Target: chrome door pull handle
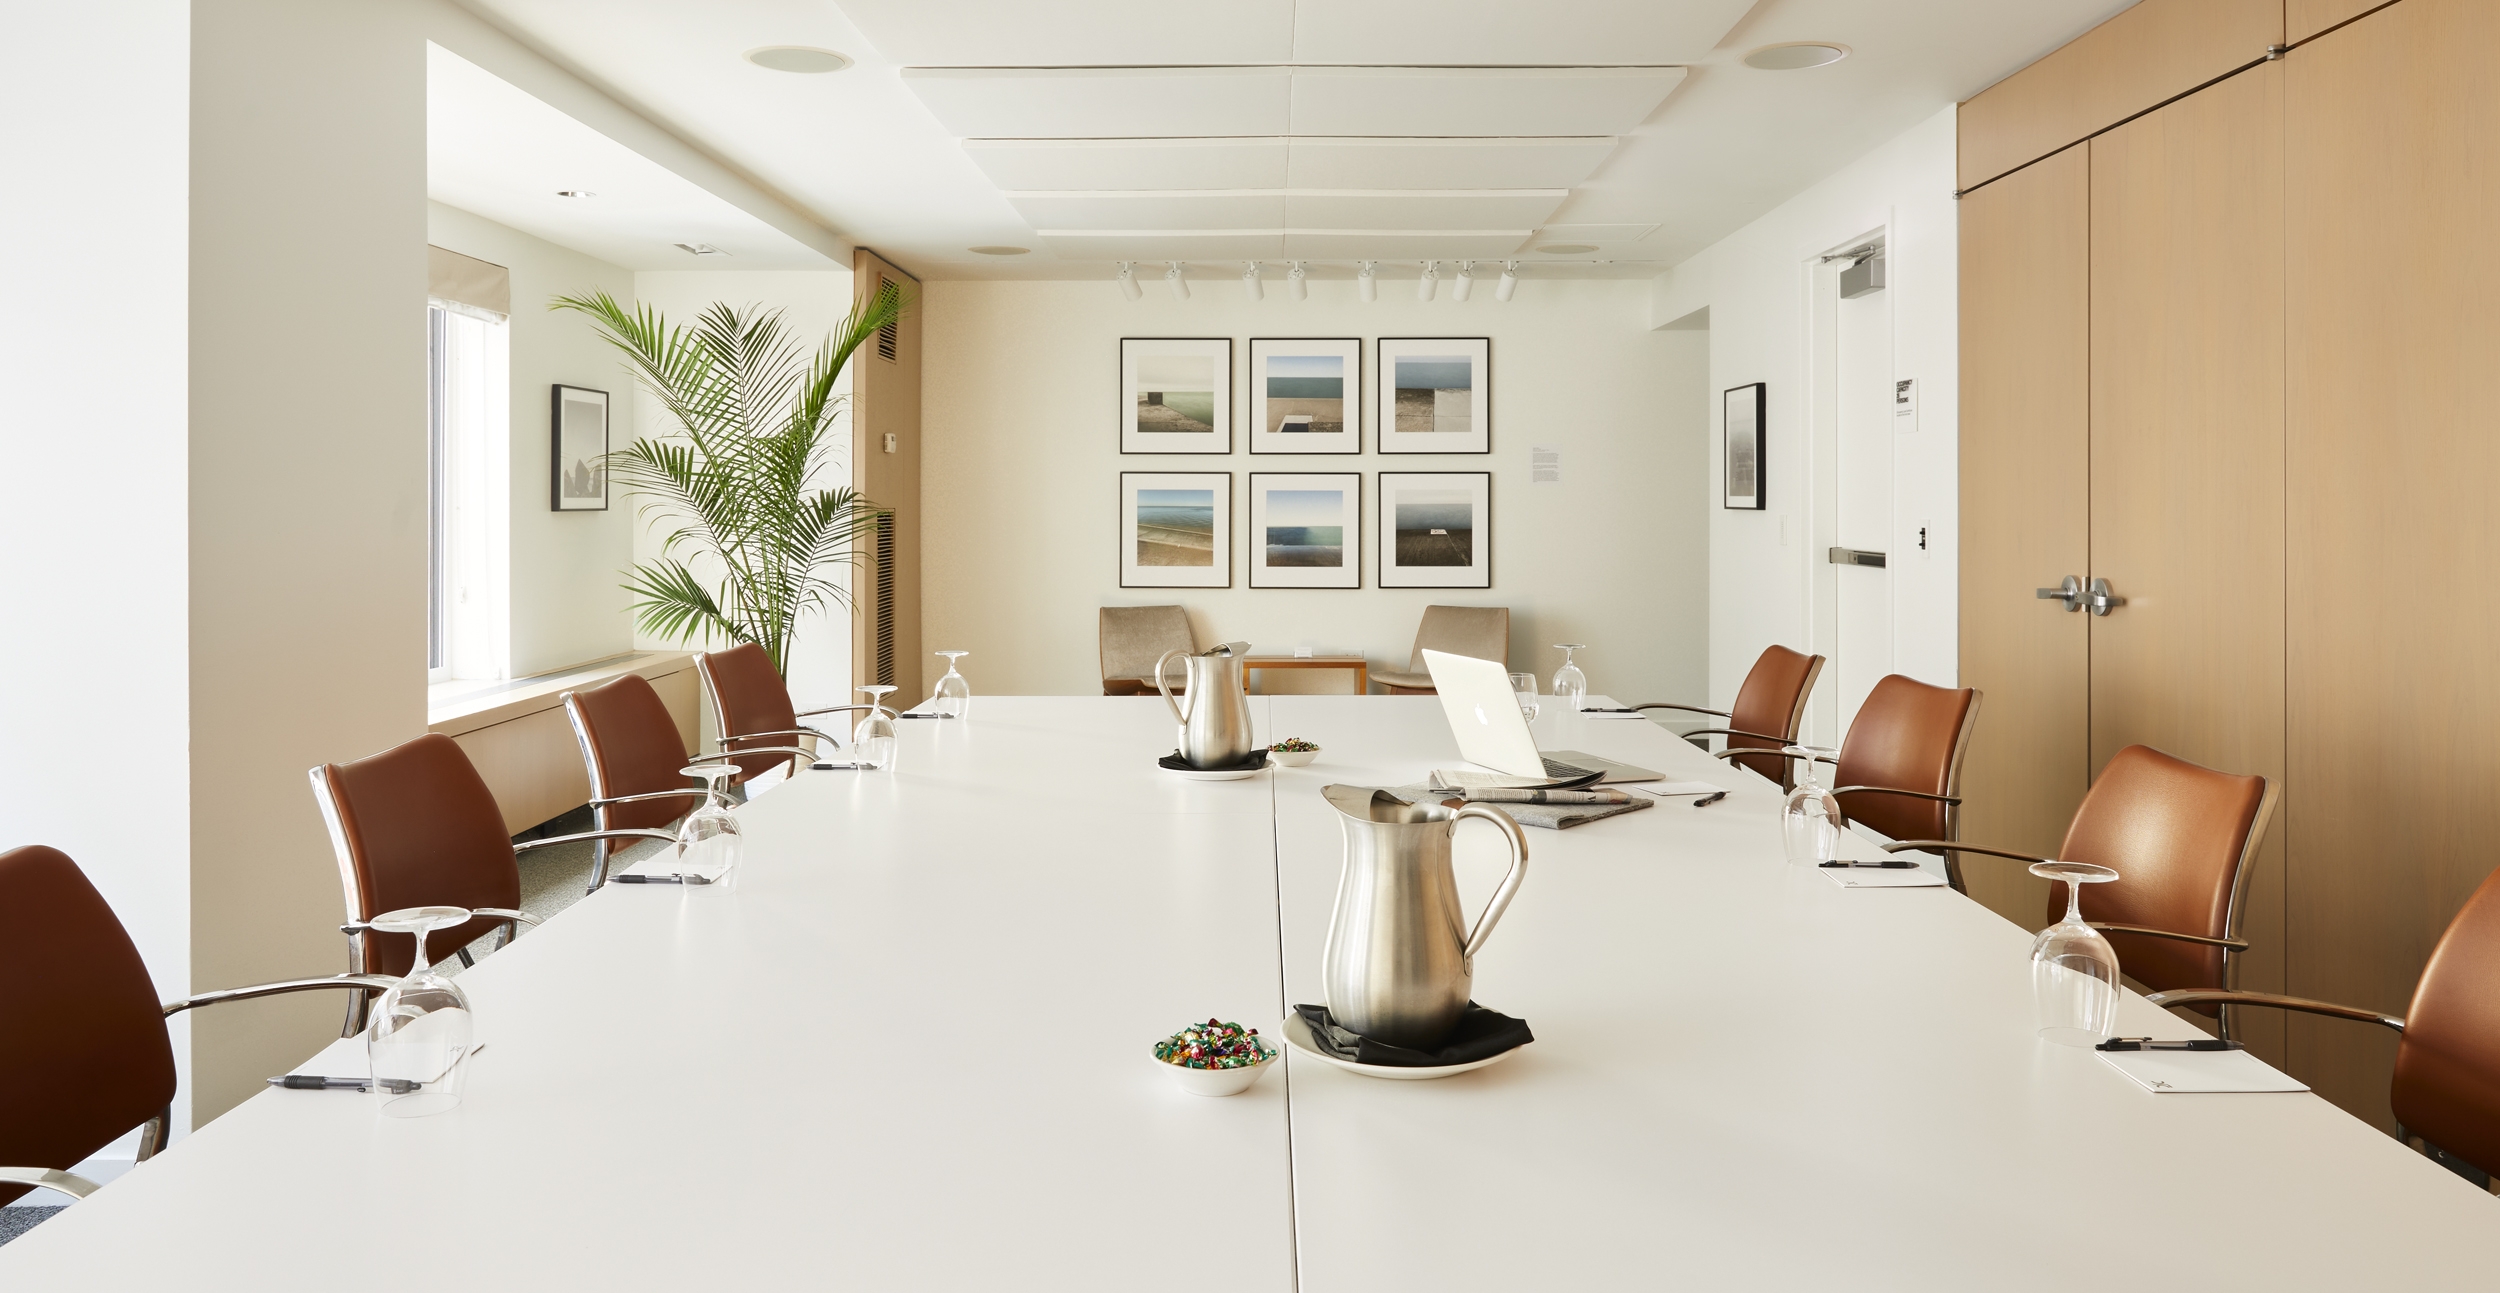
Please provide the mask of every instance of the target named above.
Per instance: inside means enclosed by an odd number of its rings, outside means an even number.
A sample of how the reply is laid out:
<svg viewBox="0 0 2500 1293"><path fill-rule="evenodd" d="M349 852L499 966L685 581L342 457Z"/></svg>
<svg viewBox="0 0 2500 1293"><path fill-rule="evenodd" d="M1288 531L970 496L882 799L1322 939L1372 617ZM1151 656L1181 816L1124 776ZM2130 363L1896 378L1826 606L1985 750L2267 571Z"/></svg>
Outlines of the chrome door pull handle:
<svg viewBox="0 0 2500 1293"><path fill-rule="evenodd" d="M2083 609L2085 594L2081 580L2074 575L2065 576L2060 586L2052 588L2039 588L2035 590L2035 599L2062 601L2064 611L2072 612Z"/></svg>
<svg viewBox="0 0 2500 1293"><path fill-rule="evenodd" d="M1827 559L1832 564L1885 568L1887 563L1885 552L1852 549L1845 547L1835 546L1828 549Z"/></svg>
<svg viewBox="0 0 2500 1293"><path fill-rule="evenodd" d="M2091 581L2085 601L2092 614L2105 617L2114 609L2126 604L2127 599L2113 594L2111 587L2105 578L2096 577Z"/></svg>

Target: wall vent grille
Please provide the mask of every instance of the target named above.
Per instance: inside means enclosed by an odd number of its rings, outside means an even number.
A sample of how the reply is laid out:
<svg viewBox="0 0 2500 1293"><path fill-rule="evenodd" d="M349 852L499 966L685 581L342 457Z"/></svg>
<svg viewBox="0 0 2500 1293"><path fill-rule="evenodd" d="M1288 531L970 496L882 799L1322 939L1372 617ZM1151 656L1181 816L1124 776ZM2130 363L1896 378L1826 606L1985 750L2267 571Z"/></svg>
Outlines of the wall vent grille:
<svg viewBox="0 0 2500 1293"><path fill-rule="evenodd" d="M893 685L895 676L895 544L894 513L885 511L877 518L875 559L875 685Z"/></svg>
<svg viewBox="0 0 2500 1293"><path fill-rule="evenodd" d="M896 362L898 358L899 342L899 324L895 321L889 321L880 327L877 343L877 351L880 358L888 362ZM878 279L877 304L882 308L900 296L900 289L896 283L880 274Z"/></svg>

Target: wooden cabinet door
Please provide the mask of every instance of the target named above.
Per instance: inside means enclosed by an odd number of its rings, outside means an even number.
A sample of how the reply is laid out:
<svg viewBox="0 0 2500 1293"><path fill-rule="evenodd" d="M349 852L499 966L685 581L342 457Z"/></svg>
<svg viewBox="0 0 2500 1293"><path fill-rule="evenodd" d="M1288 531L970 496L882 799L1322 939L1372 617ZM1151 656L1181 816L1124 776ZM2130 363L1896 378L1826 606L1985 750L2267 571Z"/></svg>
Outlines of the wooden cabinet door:
<svg viewBox="0 0 2500 1293"><path fill-rule="evenodd" d="M1961 302L1960 514L1966 541L1960 556L1960 677L1985 695L1965 763L1961 837L1969 842L2053 856L2089 783L2087 617L2034 592L2086 573L2089 562L2089 167L2087 150L2078 146L1967 194L1960 206ZM2048 886L2012 863L1967 856L1963 862L1971 896L2027 929L2042 925Z"/></svg>
<svg viewBox="0 0 2500 1293"><path fill-rule="evenodd" d="M2091 141L2091 577L2105 578L2125 605L2091 622L2091 759L2095 773L2119 749L2138 742L2217 769L2283 778L2285 758L2284 303L2282 77L2279 62L2240 74ZM2242 927L2254 949L2240 958L2240 986L2278 992L2283 981L2282 830L2271 831L2248 887ZM2283 1025L2276 1012L2246 1012L2251 1049L2279 1061Z"/></svg>
<svg viewBox="0 0 2500 1293"><path fill-rule="evenodd" d="M2500 263L2489 249L2492 214L2500 209L2500 108L2489 53L2500 41L2500 7L2489 0L2404 0L2296 50L2286 62L2288 229L2289 548L2296 592L2289 641L2291 769L2284 805L2290 828L2289 992L2403 1014L2430 950L2467 896L2500 859L2499 672L2492 667L2500 618L2489 589L2500 562L2500 517L2490 495L2500 475L2500 406L2488 388L2500 356ZM2376 1028L2294 1015L2293 1071L2339 1105L2392 1127L2387 1101L2395 1038Z"/></svg>

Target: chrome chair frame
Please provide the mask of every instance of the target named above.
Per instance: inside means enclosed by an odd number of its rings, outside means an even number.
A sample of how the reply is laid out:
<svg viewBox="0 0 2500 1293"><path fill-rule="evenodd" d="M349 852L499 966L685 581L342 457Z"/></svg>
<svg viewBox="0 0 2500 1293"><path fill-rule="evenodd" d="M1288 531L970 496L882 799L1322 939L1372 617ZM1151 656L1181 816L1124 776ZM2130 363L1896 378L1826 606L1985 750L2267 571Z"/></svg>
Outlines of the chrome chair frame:
<svg viewBox="0 0 2500 1293"><path fill-rule="evenodd" d="M594 831L515 844L515 851L589 839L593 842L593 869L584 895L597 892L608 880L612 856L611 839L633 836L674 839L674 835L648 828L611 828L606 811L612 805L670 798L702 799L709 793L701 787L617 796L604 795L606 788L582 713L571 691L564 693L565 710L582 753L593 797L587 802L594 815ZM812 758L814 753L799 747L789 746L686 756L686 765L716 762L751 753L784 753ZM806 728L788 735L814 735L831 739L827 734ZM782 733L759 733L754 735L786 735Z"/></svg>

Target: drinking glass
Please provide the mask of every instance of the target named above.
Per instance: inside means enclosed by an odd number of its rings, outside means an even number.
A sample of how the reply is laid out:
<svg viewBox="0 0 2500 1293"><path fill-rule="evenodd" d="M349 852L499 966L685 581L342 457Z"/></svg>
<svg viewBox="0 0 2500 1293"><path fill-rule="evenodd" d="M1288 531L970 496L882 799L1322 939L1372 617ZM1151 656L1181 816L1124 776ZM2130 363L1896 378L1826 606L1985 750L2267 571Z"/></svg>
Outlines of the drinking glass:
<svg viewBox="0 0 2500 1293"><path fill-rule="evenodd" d="M1781 752L1799 764L1802 769L1794 789L1786 796L1782 812L1782 827L1786 858L1793 864L1813 866L1836 860L1839 832L1846 819L1835 797L1818 783L1816 771L1816 759L1836 757L1836 749L1791 744Z"/></svg>
<svg viewBox="0 0 2500 1293"><path fill-rule="evenodd" d="M897 689L891 685L868 685L858 689L871 695L872 708L855 727L851 752L853 760L861 769L894 771L899 755L899 739L893 712L884 705L884 695Z"/></svg>
<svg viewBox="0 0 2500 1293"><path fill-rule="evenodd" d="M707 779L706 800L683 820L679 829L676 847L677 872L689 884L728 886L734 883L743 850L742 827L731 812L727 794L727 780L737 769L726 762L686 766L681 771L684 775Z"/></svg>
<svg viewBox="0 0 2500 1293"><path fill-rule="evenodd" d="M1537 681L1533 673L1520 672L1508 674L1509 680L1524 717L1533 722L1542 708L1537 699Z"/></svg>
<svg viewBox="0 0 2500 1293"><path fill-rule="evenodd" d="M957 661L970 652L959 650L943 650L934 653L949 660L949 669L938 681L934 690L932 707L935 712L950 718L968 718L972 694L967 681L958 670Z"/></svg>
<svg viewBox="0 0 2500 1293"><path fill-rule="evenodd" d="M1568 709L1575 712L1581 709L1588 686L1585 675L1574 661L1573 653L1580 649L1587 649L1585 644L1554 644L1555 648L1566 651L1566 659L1553 677L1552 690Z"/></svg>
<svg viewBox="0 0 2500 1293"><path fill-rule="evenodd" d="M470 910L446 905L398 909L375 916L368 924L373 931L413 934L416 947L409 973L377 998L366 1037L374 1091L385 1116L411 1118L443 1113L457 1106L475 1033L469 999L456 983L433 972L426 955L426 938L433 930L457 927L473 918Z"/></svg>
<svg viewBox="0 0 2500 1293"><path fill-rule="evenodd" d="M2028 867L2032 874L2068 884L2069 901L2065 917L2036 936L2032 953L2032 974L2041 1040L2073 1047L2092 1047L2112 1036L2120 990L2120 963L2107 939L2085 922L2079 908L2082 884L2115 881L2119 874L2106 866L2043 860Z"/></svg>

